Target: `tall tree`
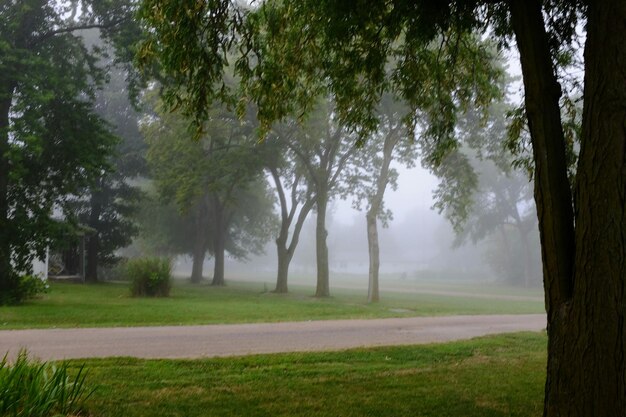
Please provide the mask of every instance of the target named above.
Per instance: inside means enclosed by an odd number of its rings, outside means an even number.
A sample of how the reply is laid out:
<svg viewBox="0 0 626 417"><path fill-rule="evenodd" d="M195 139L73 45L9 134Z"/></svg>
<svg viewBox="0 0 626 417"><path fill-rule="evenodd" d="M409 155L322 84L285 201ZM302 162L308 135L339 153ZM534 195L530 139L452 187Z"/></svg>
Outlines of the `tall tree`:
<svg viewBox="0 0 626 417"><path fill-rule="evenodd" d="M532 265L535 258L531 244L531 232L537 231L537 217L532 194L532 182L523 168L528 168L529 154L522 145L528 141L527 133L520 128L524 121L517 118L512 125L507 119L507 114L519 114L503 97L490 105L487 115L470 108L458 118L458 137L464 144L461 151L469 156L470 165L464 170L455 169L451 172L458 177L464 178L468 176L467 168L474 170L468 174L476 179L473 192L469 199L459 199L460 191L452 187L466 186L464 181L443 181L434 192L437 199L434 206L450 220L457 235L454 244L458 247L469 239L476 243L497 233L501 247L496 256L491 250L490 263L498 268L498 273L504 273L514 282L522 282L528 287L535 271ZM511 79L504 77L501 90L509 89ZM513 246L522 251L524 256L519 257L512 253ZM521 267L521 279L512 279ZM513 155L510 148L503 146L508 144L514 148ZM504 259L496 260L497 255Z"/></svg>
<svg viewBox="0 0 626 417"><path fill-rule="evenodd" d="M86 246L86 256L85 279L89 282L98 282L98 273L101 266L111 266L118 261L114 251L129 245L139 231L133 217L137 214L141 192L138 186L131 182L146 172L144 158L145 144L139 130L138 122L141 116L131 103L128 80L130 73L123 65L115 64L112 51L108 51L107 57L100 61L100 65L107 69L107 81L96 94L94 103L96 112L110 124L110 130L120 139L109 160L110 170L99 177L95 183L83 189L72 210L79 222L89 228ZM90 31L83 34L88 42L100 47L104 47L97 31Z"/></svg>
<svg viewBox="0 0 626 417"><path fill-rule="evenodd" d="M188 131L186 119L178 114L165 111L161 105L157 105L155 116L147 119L143 127L143 132L149 146L147 157L151 172L164 203L176 203L184 224L192 223L191 254L193 258L192 281L199 282L202 278L202 267L207 251L214 256L214 269L212 285L225 285L225 253L242 258L250 251L258 253L271 234L274 223L272 200L267 189L267 183L262 175L263 163L256 141L250 139L252 129L221 106L216 106L212 112L212 119L206 124L204 136L199 140L193 141Z"/></svg>
<svg viewBox="0 0 626 417"><path fill-rule="evenodd" d="M379 285L380 251L378 233L378 220L385 228L392 217L392 212L384 207L384 195L387 188L396 189L398 172L390 165L395 161L409 167L414 166L417 155L417 147L414 141L405 137L406 130L402 119L405 113L405 109L400 102L389 95L385 95L379 107L378 112L380 123L376 132L363 145L364 149L357 154L359 159L353 166L352 179L357 180L350 184L352 192L356 197L353 204L360 210L363 200L366 205L366 219L369 261L368 302L379 302Z"/></svg>
<svg viewBox="0 0 626 417"><path fill-rule="evenodd" d="M298 244L304 222L315 204L315 195L311 186L306 180L306 170L297 155L289 148L288 143L296 143L294 138L300 130L296 127L284 124L273 129L265 144L272 147L271 156L266 159L266 168L272 177L280 206L280 225L276 239L277 253L277 280L274 292L279 293L288 293L288 277L290 264Z"/></svg>
<svg viewBox="0 0 626 417"><path fill-rule="evenodd" d="M159 9L159 15L144 14L145 21L153 30L154 40L146 45L142 57L152 50L180 85L193 92L201 85L218 93L201 97L220 98L221 90L212 88L223 72L222 48L237 39L259 53L244 53L237 66L245 82L255 77L266 82L245 92L259 102L268 101L264 115L271 119L307 103L304 82L312 79L327 83L337 98L340 117L366 129L376 124L372 111L381 91L394 84L414 109L420 97L433 99L431 124L440 125L438 147L451 143L456 110L454 100L448 100L450 88L435 89L444 94L432 95L431 85L451 87L456 77L447 78L458 70L453 58L445 71L431 70L427 76L420 70L428 57L418 52L424 44L440 38L459 52L451 55L459 57L465 46L462 34L470 30L490 30L506 47L514 37L521 61L525 95L525 105L533 151L535 193L541 241L549 341L544 416L616 416L626 414L626 341L626 294L623 290L626 271L626 213L624 201L626 162L623 151L626 147L626 76L623 70L626 54L623 38L626 31L626 6L622 0L589 1L487 0L412 1L330 2L280 0L261 8L274 20L256 37L255 14L231 13L237 4L226 0L219 2L189 2L186 7L163 0L144 0L144 11ZM573 187L568 178L568 143L564 134L560 110L563 82L560 59L563 50L576 49L576 29L585 23L583 115L579 157ZM383 75L390 55L400 56L391 85ZM184 104L190 108L202 108L199 94L190 94ZM181 51L180 45L186 45L185 53L161 55L160 49ZM189 23L190 27L171 35L180 27L170 22ZM267 52L283 55L284 59L267 59ZM473 76L484 77L484 69L474 68ZM279 38L284 48L273 48L274 38Z"/></svg>
<svg viewBox="0 0 626 417"><path fill-rule="evenodd" d="M337 196L347 195L346 168L352 161L358 148L353 145L357 138L341 125L333 115L333 105L329 102L320 102L301 128L303 132L292 137L298 140L286 144L295 155L305 174L309 189L312 190L316 214L316 262L317 272L316 297L330 297L330 281L329 258L327 242L326 216L329 202Z"/></svg>
<svg viewBox="0 0 626 417"><path fill-rule="evenodd" d="M17 273L28 270L34 256L42 257L51 239L60 234L62 225L51 218L52 208L67 209L68 196L77 192L108 169L106 159L115 144L115 139L103 121L94 111L92 101L95 89L103 79L103 71L96 66L96 51L88 50L76 32L80 29L99 27L105 30L121 25L128 16L129 5L124 2L110 9L100 7L97 1L64 1L24 0L1 3L0 8L0 141L0 303L14 299L17 286Z"/></svg>
<svg viewBox="0 0 626 417"><path fill-rule="evenodd" d="M500 250L490 252L490 264L494 266L499 274L504 274L510 282L529 287L539 274L538 266L540 265L538 257L534 255L533 232L537 232L537 217L532 195L532 183L524 173L512 170L502 171L490 161L482 161L478 166L478 188L473 197L473 203L466 221L458 232L454 243L457 247L469 240L475 243L490 238L497 238L500 243ZM521 251L521 256L517 255L517 251ZM502 259L492 259L498 256ZM533 268L536 262L537 268Z"/></svg>

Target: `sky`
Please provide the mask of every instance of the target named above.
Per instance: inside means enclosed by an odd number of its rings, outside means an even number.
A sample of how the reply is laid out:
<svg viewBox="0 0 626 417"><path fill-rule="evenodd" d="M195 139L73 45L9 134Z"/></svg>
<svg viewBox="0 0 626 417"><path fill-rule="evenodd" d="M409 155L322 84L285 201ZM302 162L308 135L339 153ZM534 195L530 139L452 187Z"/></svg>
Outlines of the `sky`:
<svg viewBox="0 0 626 417"><path fill-rule="evenodd" d="M428 171L424 169L418 164L415 168L410 169L400 166L394 167L399 171L398 183L398 187L396 191L388 188L385 193L385 205L392 210L394 217L391 227L396 223L401 223L406 217L410 213L416 208L422 208L429 209L433 204L432 192L438 183L438 179ZM345 224L352 224L354 216L364 216L364 214L352 208L350 200L337 200L333 205L334 210L333 219L338 222Z"/></svg>

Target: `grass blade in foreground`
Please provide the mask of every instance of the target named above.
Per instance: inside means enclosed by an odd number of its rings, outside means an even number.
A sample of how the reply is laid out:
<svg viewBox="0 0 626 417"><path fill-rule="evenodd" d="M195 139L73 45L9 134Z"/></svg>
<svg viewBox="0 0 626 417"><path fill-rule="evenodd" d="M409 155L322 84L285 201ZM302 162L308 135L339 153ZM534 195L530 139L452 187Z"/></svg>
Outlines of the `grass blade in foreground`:
<svg viewBox="0 0 626 417"><path fill-rule="evenodd" d="M51 363L42 363L38 361L29 359L27 352L21 351L14 364L8 363L6 356L0 363L0 417L39 417L80 415L84 402L93 392L87 390L85 382L86 372L82 366L73 378L68 363L64 362L57 366Z"/></svg>

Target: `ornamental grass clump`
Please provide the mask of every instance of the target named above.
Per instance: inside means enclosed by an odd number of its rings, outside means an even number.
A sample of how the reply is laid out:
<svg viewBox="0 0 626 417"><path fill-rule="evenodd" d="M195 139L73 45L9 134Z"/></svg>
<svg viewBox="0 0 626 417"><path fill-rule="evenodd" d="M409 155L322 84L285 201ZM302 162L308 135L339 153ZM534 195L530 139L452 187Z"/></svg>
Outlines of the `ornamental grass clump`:
<svg viewBox="0 0 626 417"><path fill-rule="evenodd" d="M165 258L158 258L144 258L129 260L126 265L126 277L131 283L131 292L134 297L168 297L171 287L171 263L169 259Z"/></svg>
<svg viewBox="0 0 626 417"><path fill-rule="evenodd" d="M0 417L27 417L78 416L82 415L84 401L92 394L94 390L88 390L85 383L86 375L85 369L81 366L75 375L70 375L69 366L66 362L57 365L30 359L26 351L21 351L13 364L9 363L6 356L0 363Z"/></svg>

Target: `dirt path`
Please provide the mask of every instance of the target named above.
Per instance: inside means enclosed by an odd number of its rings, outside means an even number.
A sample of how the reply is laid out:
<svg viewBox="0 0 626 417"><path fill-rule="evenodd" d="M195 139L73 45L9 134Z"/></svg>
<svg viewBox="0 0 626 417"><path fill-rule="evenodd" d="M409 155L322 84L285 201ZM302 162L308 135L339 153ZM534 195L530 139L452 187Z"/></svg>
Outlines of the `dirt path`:
<svg viewBox="0 0 626 417"><path fill-rule="evenodd" d="M476 316L423 317L364 320L344 320L226 325L116 328L21 330L0 331L0 355L9 352L9 358L14 357L20 348L27 348L30 353L42 359L53 359L122 356L129 356L145 358L192 358L287 352L338 350L357 347L432 343L462 339L491 334L520 331L538 331L546 327L546 315L501 315L495 316L481 315Z"/></svg>

